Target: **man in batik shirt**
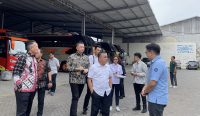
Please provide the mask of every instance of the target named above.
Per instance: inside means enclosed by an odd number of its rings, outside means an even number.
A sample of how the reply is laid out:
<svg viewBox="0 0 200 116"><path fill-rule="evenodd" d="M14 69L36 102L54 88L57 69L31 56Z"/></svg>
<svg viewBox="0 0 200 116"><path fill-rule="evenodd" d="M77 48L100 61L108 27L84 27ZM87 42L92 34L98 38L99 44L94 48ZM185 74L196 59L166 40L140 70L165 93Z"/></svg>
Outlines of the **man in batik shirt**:
<svg viewBox="0 0 200 116"><path fill-rule="evenodd" d="M72 99L70 111L70 116L77 116L77 109L78 101L82 93L84 86L84 85L86 82L86 77L88 72L89 64L89 60L88 56L84 55L84 53L83 53L85 49L84 43L80 42L76 44L76 48L77 52L69 56L67 64L67 66L69 73L69 81L71 89L72 95Z"/></svg>

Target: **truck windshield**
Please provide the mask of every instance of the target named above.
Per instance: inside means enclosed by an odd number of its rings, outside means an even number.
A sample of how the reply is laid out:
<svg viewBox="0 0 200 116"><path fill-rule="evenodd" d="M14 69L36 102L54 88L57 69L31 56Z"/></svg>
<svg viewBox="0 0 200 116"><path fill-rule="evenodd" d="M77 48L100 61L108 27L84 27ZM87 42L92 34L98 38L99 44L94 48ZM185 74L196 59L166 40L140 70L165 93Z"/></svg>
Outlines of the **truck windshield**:
<svg viewBox="0 0 200 116"><path fill-rule="evenodd" d="M14 41L14 49L11 48L11 46L10 44L10 49L9 53L12 54L16 54L20 52L26 53L25 44L24 42L20 41ZM11 45L11 42L10 43Z"/></svg>
<svg viewBox="0 0 200 116"><path fill-rule="evenodd" d="M0 57L6 57L6 40L0 40Z"/></svg>

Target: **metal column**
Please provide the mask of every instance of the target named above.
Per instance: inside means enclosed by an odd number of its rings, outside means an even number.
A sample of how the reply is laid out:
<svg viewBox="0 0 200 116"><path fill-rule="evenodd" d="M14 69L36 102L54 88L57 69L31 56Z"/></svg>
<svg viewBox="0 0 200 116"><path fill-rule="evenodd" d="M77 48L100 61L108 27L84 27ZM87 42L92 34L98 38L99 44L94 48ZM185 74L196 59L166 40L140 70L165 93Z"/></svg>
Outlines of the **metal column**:
<svg viewBox="0 0 200 116"><path fill-rule="evenodd" d="M82 28L81 26L82 30L81 28L81 33L84 37L85 35L85 31L86 29L85 28L86 24L85 26L86 20L86 18L84 14L82 21Z"/></svg>
<svg viewBox="0 0 200 116"><path fill-rule="evenodd" d="M114 44L115 31L116 30L112 29L112 44Z"/></svg>
<svg viewBox="0 0 200 116"><path fill-rule="evenodd" d="M55 30L54 26L52 26L51 31L52 34L54 34Z"/></svg>
<svg viewBox="0 0 200 116"><path fill-rule="evenodd" d="M30 23L30 32L33 33L34 33L34 22L32 20Z"/></svg>
<svg viewBox="0 0 200 116"><path fill-rule="evenodd" d="M129 43L127 43L127 55L130 56L129 49L130 51L129 44Z"/></svg>
<svg viewBox="0 0 200 116"><path fill-rule="evenodd" d="M4 24L5 12L3 10L1 18L2 19L1 22L1 28L3 29L4 28Z"/></svg>

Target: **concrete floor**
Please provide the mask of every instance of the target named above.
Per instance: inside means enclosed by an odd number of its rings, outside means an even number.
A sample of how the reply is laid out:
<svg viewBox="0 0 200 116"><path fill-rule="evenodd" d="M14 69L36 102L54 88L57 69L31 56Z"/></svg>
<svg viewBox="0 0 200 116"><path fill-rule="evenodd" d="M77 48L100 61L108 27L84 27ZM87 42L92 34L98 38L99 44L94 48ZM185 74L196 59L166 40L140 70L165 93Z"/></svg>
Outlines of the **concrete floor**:
<svg viewBox="0 0 200 116"><path fill-rule="evenodd" d="M200 71L184 70L179 70L177 75L178 81L178 88L174 89L173 88L169 88L169 103L164 112L164 116L200 116L200 101L199 103L200 95ZM57 80L58 84L58 85L55 96L49 96L48 94L46 95L44 112L44 116L69 116L69 112L71 100L71 95L70 88L68 82L68 74L64 73L59 73ZM13 82L11 81L0 81L0 116L15 116L16 109L15 106L15 99L13 89ZM121 112L117 112L114 110L111 112L111 116L148 116L148 113L144 114L139 113L141 112L136 112L132 111L132 109L135 105L135 100L134 91L132 83L132 79L129 75L125 80L125 85L126 97L122 100L120 100L120 104ZM84 91L80 99L79 103L78 112L78 116L82 116L81 113L82 109L83 99L85 95L86 86L85 85ZM33 104L31 116L36 116L37 110L37 97L35 97L34 104ZM127 71L128 72L130 68L128 68ZM89 110L88 115L89 116L90 112Z"/></svg>

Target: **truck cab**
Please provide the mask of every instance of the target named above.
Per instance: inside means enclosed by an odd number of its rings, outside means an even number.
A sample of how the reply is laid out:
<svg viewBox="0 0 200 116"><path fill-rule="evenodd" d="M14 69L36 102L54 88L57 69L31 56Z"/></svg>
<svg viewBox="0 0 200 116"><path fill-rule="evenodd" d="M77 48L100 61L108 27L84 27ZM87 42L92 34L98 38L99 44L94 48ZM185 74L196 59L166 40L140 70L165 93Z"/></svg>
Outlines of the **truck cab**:
<svg viewBox="0 0 200 116"><path fill-rule="evenodd" d="M28 39L21 38L10 36L8 35L6 30L0 29L0 70L5 70L12 71L15 65L17 58L16 54L20 52L26 53L25 44L25 43L27 40Z"/></svg>

